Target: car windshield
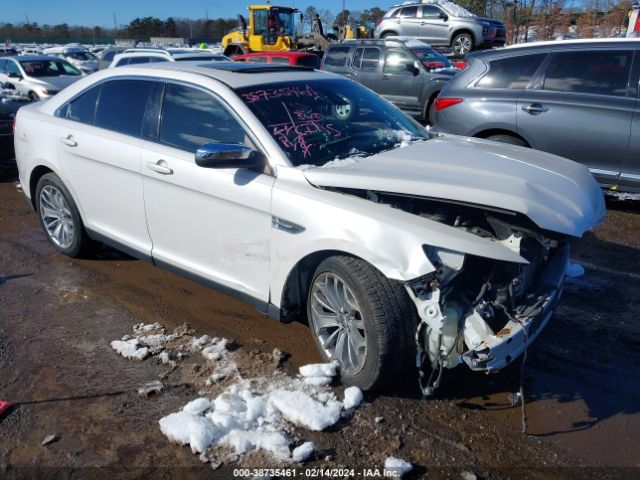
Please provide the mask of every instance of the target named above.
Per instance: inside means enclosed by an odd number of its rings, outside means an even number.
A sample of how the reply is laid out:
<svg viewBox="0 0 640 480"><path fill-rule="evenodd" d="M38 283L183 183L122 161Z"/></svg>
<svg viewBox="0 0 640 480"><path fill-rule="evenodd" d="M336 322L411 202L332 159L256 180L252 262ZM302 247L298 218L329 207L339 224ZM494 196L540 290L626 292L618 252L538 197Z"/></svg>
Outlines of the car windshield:
<svg viewBox="0 0 640 480"><path fill-rule="evenodd" d="M294 166L309 165L320 166L334 160L340 160L352 157L364 157L395 148L399 144L430 139L428 132L415 121L369 90L351 81L338 79L285 82L270 84L266 87L252 87L235 90L282 148Z"/></svg>
<svg viewBox="0 0 640 480"><path fill-rule="evenodd" d="M75 60L84 61L88 61L97 60L96 56L88 52L79 51L81 52L69 52L64 55Z"/></svg>
<svg viewBox="0 0 640 480"><path fill-rule="evenodd" d="M432 49L428 48L412 48L411 51L419 60L422 63L428 68L455 68L453 64L445 57Z"/></svg>
<svg viewBox="0 0 640 480"><path fill-rule="evenodd" d="M82 74L81 71L69 63L63 60L41 60L39 61L25 61L21 62L21 66L27 75L33 77L51 77L64 75L77 76Z"/></svg>

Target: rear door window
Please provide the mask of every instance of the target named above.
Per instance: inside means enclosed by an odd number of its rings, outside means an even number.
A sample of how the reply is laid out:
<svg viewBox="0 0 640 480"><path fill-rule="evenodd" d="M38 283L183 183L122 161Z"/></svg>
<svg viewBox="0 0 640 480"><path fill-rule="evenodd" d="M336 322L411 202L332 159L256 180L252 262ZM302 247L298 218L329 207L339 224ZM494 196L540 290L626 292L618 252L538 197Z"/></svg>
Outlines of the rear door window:
<svg viewBox="0 0 640 480"><path fill-rule="evenodd" d="M347 46L348 47L337 47L331 48L325 56L324 63L325 66L334 67L345 67L346 63L351 48Z"/></svg>
<svg viewBox="0 0 640 480"><path fill-rule="evenodd" d="M117 132L134 136L140 136L146 107L153 82L144 80L113 80L102 85L95 116L95 126Z"/></svg>
<svg viewBox="0 0 640 480"><path fill-rule="evenodd" d="M94 121L94 116L97 100L100 92L101 86L91 89L73 100L67 105L66 110L62 116L70 120L72 120L86 124L93 125Z"/></svg>
<svg viewBox="0 0 640 480"><path fill-rule="evenodd" d="M246 135L244 129L232 114L212 95L198 89L181 85L167 84L164 95L159 136L160 142L179 149L194 153L200 146L211 143L227 143L244 144Z"/></svg>
<svg viewBox="0 0 640 480"><path fill-rule="evenodd" d="M417 16L418 8L417 6L413 6L411 7L405 7L401 9L399 16L403 18L416 18Z"/></svg>
<svg viewBox="0 0 640 480"><path fill-rule="evenodd" d="M359 47L356 51L354 57L352 65L355 69L367 71L372 71L377 70L379 61L381 54L381 50L376 47Z"/></svg>
<svg viewBox="0 0 640 480"><path fill-rule="evenodd" d="M595 51L575 51L554 53L544 75L543 89L553 91L594 94L614 96L626 96L633 55L633 50L597 50Z"/></svg>
<svg viewBox="0 0 640 480"><path fill-rule="evenodd" d="M490 61L489 72L480 79L476 85L477 87L493 89L525 89L529 84L536 71L547 54L545 53L523 55L499 59Z"/></svg>

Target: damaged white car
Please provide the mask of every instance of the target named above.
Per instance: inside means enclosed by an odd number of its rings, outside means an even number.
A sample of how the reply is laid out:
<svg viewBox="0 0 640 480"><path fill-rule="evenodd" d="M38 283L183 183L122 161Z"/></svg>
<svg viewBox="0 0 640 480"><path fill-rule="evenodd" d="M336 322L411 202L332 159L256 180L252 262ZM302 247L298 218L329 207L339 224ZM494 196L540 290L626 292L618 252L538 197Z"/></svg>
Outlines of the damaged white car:
<svg viewBox="0 0 640 480"><path fill-rule="evenodd" d="M599 224L606 214L601 190L586 168L571 161L532 150L461 137L434 137L395 107L354 82L330 74L298 68L226 63L190 63L127 67L99 72L75 83L50 100L22 108L17 115L15 142L22 189L30 200L54 249L71 256L85 255L94 241L100 241L244 299L282 322L306 318L322 357L338 363L342 380L368 390L393 378L403 366L414 365L417 351L423 367L437 373L465 362L473 370L494 371L512 362L532 342L551 317L561 294L570 241Z"/></svg>

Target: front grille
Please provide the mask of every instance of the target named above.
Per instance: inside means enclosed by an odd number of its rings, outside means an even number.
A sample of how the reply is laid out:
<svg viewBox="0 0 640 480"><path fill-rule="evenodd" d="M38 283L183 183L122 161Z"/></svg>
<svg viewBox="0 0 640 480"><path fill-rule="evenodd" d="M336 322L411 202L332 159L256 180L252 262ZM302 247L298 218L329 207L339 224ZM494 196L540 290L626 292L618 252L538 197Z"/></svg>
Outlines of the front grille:
<svg viewBox="0 0 640 480"><path fill-rule="evenodd" d="M13 135L13 121L11 120L0 120L0 136Z"/></svg>

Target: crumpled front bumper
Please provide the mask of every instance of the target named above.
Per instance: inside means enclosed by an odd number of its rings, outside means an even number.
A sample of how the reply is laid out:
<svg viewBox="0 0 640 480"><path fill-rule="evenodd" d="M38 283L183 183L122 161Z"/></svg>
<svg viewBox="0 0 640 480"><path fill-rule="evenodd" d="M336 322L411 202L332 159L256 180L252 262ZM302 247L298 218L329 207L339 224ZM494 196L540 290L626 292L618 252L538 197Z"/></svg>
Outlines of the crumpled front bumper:
<svg viewBox="0 0 640 480"><path fill-rule="evenodd" d="M531 302L535 310L527 314L526 309L524 313L507 322L504 327L493 335L487 335L479 345L462 354L462 359L472 370L491 372L501 369L508 365L522 353L537 337L551 318L561 296L566 268L570 254L570 245L565 245L556 251L541 276L536 289L538 295ZM474 328L470 326L464 328Z"/></svg>

